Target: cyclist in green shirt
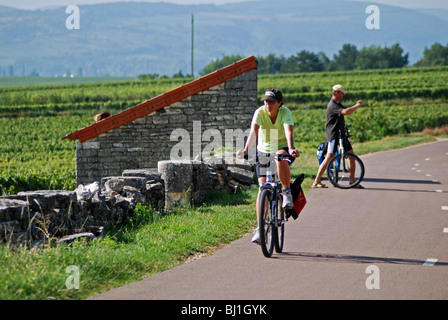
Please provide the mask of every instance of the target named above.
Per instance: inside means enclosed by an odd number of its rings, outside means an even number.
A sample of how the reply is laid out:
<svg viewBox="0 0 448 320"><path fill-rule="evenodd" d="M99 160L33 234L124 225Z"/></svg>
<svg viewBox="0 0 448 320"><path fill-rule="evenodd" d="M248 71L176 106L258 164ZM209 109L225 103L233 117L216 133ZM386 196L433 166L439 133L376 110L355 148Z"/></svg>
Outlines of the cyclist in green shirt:
<svg viewBox="0 0 448 320"><path fill-rule="evenodd" d="M260 186L266 182L266 171L270 163L270 159L274 158L276 154L288 153L296 158L300 156L294 145L293 132L294 125L290 110L283 106L283 99L281 91L275 88L266 91L263 98L264 105L256 110L253 117L250 132L244 150L237 151L237 157L241 159L246 155L248 155L249 151L258 138L257 150L258 160L256 167L258 178L258 182ZM279 179L282 185L283 203L283 208L291 208L293 204L290 187L291 177L289 165L286 161L276 161L276 166L273 168L269 168L272 173L278 172ZM256 230L252 241L258 243L258 230ZM257 211L258 209L258 196L257 198Z"/></svg>

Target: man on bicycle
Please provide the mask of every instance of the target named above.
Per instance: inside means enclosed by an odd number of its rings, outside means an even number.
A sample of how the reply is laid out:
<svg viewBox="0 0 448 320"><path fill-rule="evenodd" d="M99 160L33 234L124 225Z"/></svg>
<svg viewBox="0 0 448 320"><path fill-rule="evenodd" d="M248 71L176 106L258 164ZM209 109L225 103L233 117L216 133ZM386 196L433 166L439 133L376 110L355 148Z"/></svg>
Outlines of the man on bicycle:
<svg viewBox="0 0 448 320"><path fill-rule="evenodd" d="M258 138L257 150L258 158L256 169L259 186L266 182L266 171L268 170L273 174L278 171L278 176L282 186L283 204L283 208L292 208L293 202L290 187L291 176L289 167L290 163L275 160L275 166L270 166L271 160L278 154L289 154L295 158L299 157L299 152L295 149L293 135L293 128L294 124L290 110L283 106L283 99L281 91L275 88L266 91L263 98L264 105L256 110L253 117L250 132L244 150L237 151L237 157L241 159L246 155L248 155L249 151ZM251 242L259 243L259 234L257 229ZM258 211L260 190L259 191L256 207Z"/></svg>
<svg viewBox="0 0 448 320"><path fill-rule="evenodd" d="M315 188L328 188L321 181L322 176L326 169L329 162L334 156L337 150L339 143L339 130L344 136L345 132L345 121L344 116L352 114L354 112L363 105L363 101L359 100L353 107L346 108L342 105L341 101L346 93L346 90L340 85L335 85L332 89L332 97L327 106L326 129L327 153L324 160L320 165L318 172L312 187ZM347 145L343 145L346 151L354 154L351 144L347 140ZM359 183L356 188L363 188ZM353 179L351 171L350 173L350 179Z"/></svg>

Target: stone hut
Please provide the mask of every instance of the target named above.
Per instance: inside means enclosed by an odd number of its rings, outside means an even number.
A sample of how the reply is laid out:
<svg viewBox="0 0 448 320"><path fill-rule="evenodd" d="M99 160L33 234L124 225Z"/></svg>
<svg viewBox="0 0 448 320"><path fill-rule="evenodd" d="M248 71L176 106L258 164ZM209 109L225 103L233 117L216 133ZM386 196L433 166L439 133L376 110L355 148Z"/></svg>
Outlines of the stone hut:
<svg viewBox="0 0 448 320"><path fill-rule="evenodd" d="M201 160L204 152L221 144L227 146L241 144L241 133L249 129L252 116L257 107L257 59L251 56L233 64L139 104L115 115L110 116L84 128L67 135L63 139L76 140L77 146L76 160L77 184L88 184L106 177L121 175L126 170L157 168L159 161L168 160Z"/></svg>

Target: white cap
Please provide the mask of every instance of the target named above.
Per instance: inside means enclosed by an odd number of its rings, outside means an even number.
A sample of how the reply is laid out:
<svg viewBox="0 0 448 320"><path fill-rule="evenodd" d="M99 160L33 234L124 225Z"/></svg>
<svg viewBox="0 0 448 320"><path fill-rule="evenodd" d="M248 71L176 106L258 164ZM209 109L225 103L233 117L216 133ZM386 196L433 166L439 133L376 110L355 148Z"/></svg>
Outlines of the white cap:
<svg viewBox="0 0 448 320"><path fill-rule="evenodd" d="M347 92L342 85L334 85L332 89L334 91L340 91L344 93L345 95Z"/></svg>

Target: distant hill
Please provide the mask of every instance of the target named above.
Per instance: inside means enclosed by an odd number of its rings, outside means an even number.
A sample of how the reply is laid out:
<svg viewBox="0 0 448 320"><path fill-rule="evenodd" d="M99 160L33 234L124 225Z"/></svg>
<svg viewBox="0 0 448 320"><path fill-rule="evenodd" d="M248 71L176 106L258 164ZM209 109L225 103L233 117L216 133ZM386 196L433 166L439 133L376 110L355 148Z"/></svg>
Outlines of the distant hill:
<svg viewBox="0 0 448 320"><path fill-rule="evenodd" d="M448 21L431 14L380 4L380 30L368 30L365 25L367 3L354 2L342 0L336 3L330 0L303 1L289 0L265 1L220 5L179 5L164 3L119 3L95 5L80 5L80 29L68 30L64 24L69 15L64 7L42 10L21 10L0 6L0 75L28 75L32 73L48 76L68 74L88 76L134 76L145 73L156 73L162 75L172 75L180 71L189 75L191 68L191 15L194 14L194 66L195 76L206 65L214 59L233 54L263 56L273 52L277 55L290 56L302 50L308 50L316 53L322 51L331 59L344 43L354 44L359 48L372 45L390 46L398 42L405 52L409 52L409 59L412 64L421 58L424 48L438 42L444 45L448 43Z"/></svg>

